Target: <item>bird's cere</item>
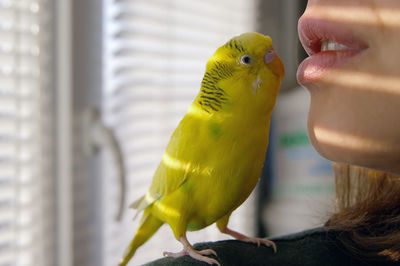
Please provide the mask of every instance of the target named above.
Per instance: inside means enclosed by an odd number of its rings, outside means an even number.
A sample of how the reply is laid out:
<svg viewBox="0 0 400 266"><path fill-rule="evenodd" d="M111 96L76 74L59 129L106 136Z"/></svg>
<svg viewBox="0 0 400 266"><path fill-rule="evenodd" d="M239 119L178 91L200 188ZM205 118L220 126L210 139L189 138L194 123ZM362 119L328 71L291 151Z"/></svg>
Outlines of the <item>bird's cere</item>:
<svg viewBox="0 0 400 266"><path fill-rule="evenodd" d="M326 51L335 51L346 50L350 50L350 48L348 46L341 44L338 43L330 40L322 40L321 43L321 52Z"/></svg>
<svg viewBox="0 0 400 266"><path fill-rule="evenodd" d="M262 79L258 76L257 78L252 84L253 89L252 94L256 94L258 89L260 88L262 81Z"/></svg>
<svg viewBox="0 0 400 266"><path fill-rule="evenodd" d="M276 52L272 49L271 49L267 51L264 57L264 62L267 64L272 62L277 56Z"/></svg>

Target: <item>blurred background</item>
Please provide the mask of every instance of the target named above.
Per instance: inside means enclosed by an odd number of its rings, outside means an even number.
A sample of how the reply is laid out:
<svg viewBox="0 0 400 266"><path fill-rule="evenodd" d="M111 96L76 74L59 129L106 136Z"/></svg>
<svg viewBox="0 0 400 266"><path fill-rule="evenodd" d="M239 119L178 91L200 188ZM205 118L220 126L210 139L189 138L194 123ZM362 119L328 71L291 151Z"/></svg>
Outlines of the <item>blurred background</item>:
<svg viewBox="0 0 400 266"><path fill-rule="evenodd" d="M334 190L331 164L317 154L309 143L306 127L309 100L307 91L296 84L295 75L298 63L305 56L297 37L297 20L305 8L306 0L60 0L0 0L0 266L12 265L107 266L115 265L134 233L138 220L132 221L134 211L127 208L130 203L145 193L171 134L198 91L207 60L217 48L233 36L248 31L257 31L271 36L286 69L286 76L273 115L270 143L261 179L252 196L236 211L231 219L232 228L251 235L266 236L281 235L322 225L332 211ZM130 265L138 265L161 257L163 251L178 251L182 246L175 240L168 226L163 226L157 234L138 251ZM212 226L199 232L189 233L188 237L191 243L227 239Z"/></svg>

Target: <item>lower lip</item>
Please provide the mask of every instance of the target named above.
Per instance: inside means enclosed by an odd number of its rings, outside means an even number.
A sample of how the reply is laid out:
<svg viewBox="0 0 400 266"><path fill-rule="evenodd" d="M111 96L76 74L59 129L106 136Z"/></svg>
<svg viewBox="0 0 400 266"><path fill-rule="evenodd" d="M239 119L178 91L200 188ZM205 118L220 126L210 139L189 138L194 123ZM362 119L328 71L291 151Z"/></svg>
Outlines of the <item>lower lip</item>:
<svg viewBox="0 0 400 266"><path fill-rule="evenodd" d="M300 65L297 72L297 79L300 84L304 85L311 82L317 82L321 80L331 69L337 68L341 66L347 62L352 58L357 55L360 51L356 50L343 50L339 51L326 51L317 53L305 59Z"/></svg>

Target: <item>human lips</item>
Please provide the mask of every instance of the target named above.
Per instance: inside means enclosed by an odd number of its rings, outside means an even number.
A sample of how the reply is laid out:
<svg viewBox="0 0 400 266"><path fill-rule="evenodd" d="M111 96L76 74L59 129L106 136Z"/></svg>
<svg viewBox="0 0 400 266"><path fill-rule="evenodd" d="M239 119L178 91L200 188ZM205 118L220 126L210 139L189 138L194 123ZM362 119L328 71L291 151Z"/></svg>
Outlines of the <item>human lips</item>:
<svg viewBox="0 0 400 266"><path fill-rule="evenodd" d="M304 17L299 20L299 25L298 27L300 40L304 48L310 57L304 60L298 68L297 77L299 83L304 84L310 82L315 82L319 80L332 68L338 67L348 61L355 56L368 47L364 42L357 38L347 30L338 26L336 23Z"/></svg>

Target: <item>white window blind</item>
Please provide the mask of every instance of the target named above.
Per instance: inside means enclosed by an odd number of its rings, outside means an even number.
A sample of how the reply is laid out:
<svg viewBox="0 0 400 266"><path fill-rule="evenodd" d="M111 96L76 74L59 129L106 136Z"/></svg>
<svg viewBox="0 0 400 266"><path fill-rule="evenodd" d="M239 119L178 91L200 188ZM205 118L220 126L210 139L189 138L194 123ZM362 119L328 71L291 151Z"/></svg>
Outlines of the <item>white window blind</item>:
<svg viewBox="0 0 400 266"><path fill-rule="evenodd" d="M49 54L51 38L49 28L50 22L50 3L46 0L0 0L0 265L28 265L54 265L54 224L53 187L51 162L52 136L51 138L52 127L50 113L51 87L50 64L51 58Z"/></svg>
<svg viewBox="0 0 400 266"><path fill-rule="evenodd" d="M104 45L105 49L104 62L105 67L104 78L104 112L106 116L106 122L114 128L123 150L128 178L127 205L144 194L151 182L152 176L161 158L162 154L171 134L184 114L200 88L200 83L204 73L207 60L219 46L235 35L248 31L255 31L256 15L256 0L210 0L198 1L176 0L104 0L105 22ZM134 211L128 211L120 224L113 221L117 207L115 203L119 193L118 180L112 171L111 161L105 164L105 184L104 242L103 259L104 265L114 265L133 236L139 220L132 221ZM168 226L164 226L153 238L140 249L133 259L132 265L137 265L161 257L163 251L178 251L182 246L175 240ZM253 216L253 204L233 216L231 223L234 228L249 234L254 234ZM190 242L207 241L229 238L221 235L213 226L198 233L189 233Z"/></svg>

